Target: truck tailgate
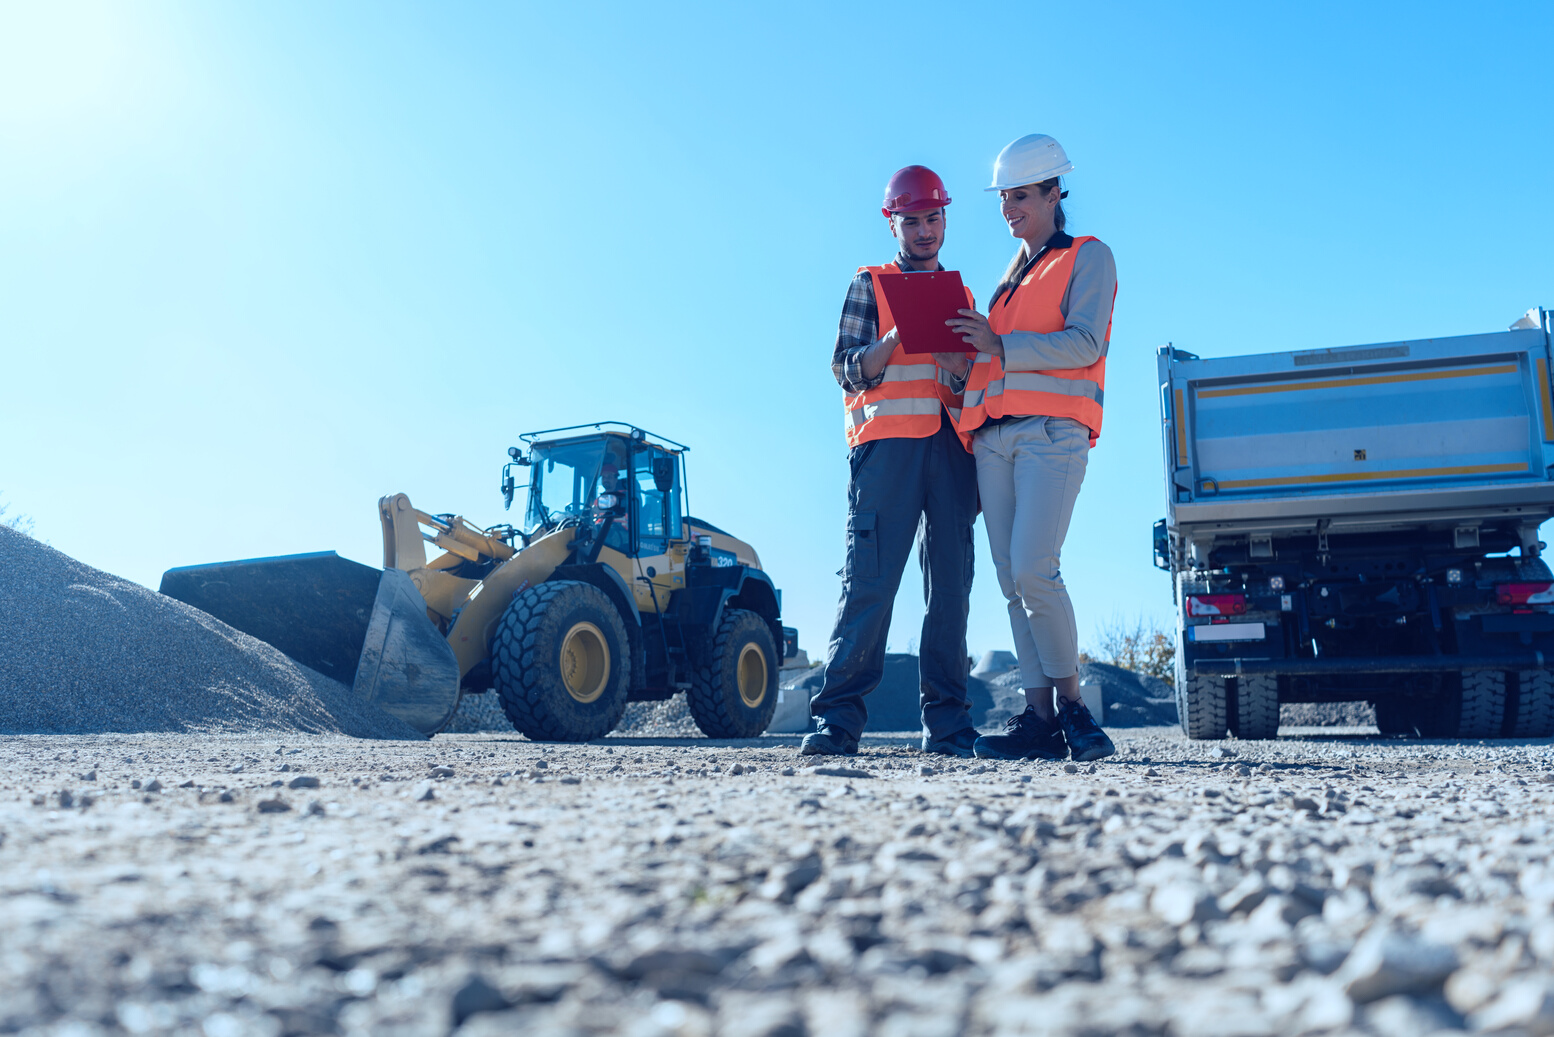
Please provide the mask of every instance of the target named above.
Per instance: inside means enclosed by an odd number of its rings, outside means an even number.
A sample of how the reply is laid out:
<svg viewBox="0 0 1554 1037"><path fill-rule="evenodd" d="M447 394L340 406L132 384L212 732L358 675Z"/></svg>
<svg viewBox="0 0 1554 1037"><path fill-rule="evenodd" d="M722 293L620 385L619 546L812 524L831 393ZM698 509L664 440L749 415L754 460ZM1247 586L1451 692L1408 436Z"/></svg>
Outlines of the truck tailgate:
<svg viewBox="0 0 1554 1037"><path fill-rule="evenodd" d="M1366 509L1425 508L1449 498L1456 507L1476 498L1486 505L1554 497L1547 470L1554 461L1554 403L1550 397L1549 344L1541 328L1486 335L1205 360L1172 350L1161 350L1161 372L1171 504L1177 520L1229 518L1248 509L1226 505L1263 503L1250 511L1320 514L1343 498Z"/></svg>

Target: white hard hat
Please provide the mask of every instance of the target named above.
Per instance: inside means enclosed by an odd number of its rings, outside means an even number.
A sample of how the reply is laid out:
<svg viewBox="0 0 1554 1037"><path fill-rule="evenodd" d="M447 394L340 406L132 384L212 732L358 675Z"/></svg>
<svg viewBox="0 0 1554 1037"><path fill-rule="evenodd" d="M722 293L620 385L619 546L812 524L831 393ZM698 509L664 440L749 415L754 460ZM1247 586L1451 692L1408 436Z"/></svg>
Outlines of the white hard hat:
<svg viewBox="0 0 1554 1037"><path fill-rule="evenodd" d="M1074 168L1060 144L1051 136L1043 134L1031 134L1019 138L1006 146L995 160L993 183L984 190L997 191L1036 183L1069 173Z"/></svg>

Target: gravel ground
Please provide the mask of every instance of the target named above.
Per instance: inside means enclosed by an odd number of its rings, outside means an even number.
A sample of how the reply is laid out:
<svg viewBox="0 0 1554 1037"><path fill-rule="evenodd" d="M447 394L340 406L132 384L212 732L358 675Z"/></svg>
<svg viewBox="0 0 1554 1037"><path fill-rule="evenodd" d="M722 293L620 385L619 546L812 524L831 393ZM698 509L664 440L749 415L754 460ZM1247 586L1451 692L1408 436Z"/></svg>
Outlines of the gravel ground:
<svg viewBox="0 0 1554 1037"><path fill-rule="evenodd" d="M350 689L291 660L276 649L230 627L202 611L86 565L23 534L0 525L0 735L45 733L298 731L348 734L364 738L423 739L416 730L374 707L357 702Z"/></svg>
<svg viewBox="0 0 1554 1037"><path fill-rule="evenodd" d="M501 735L441 736L429 743L189 735L36 736L0 739L0 1032L264 1034L684 1034L924 1037L1001 1033L1168 1035L1554 1033L1554 868L1549 859L1554 782L1549 742L1442 745L1312 730L1271 743L1186 743L1170 728L1117 730L1120 756L1096 765L992 764L924 757L905 737L871 736L855 759L798 759L792 737L740 743L614 738L586 746L543 745Z"/></svg>

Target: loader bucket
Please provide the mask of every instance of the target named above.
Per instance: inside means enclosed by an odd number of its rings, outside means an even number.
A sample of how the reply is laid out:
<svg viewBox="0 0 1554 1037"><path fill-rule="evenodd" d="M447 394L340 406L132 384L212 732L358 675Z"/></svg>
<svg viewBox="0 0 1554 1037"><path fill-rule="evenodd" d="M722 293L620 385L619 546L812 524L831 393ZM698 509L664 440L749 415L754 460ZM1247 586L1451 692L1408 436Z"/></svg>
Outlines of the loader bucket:
<svg viewBox="0 0 1554 1037"><path fill-rule="evenodd" d="M160 592L194 606L237 629L270 644L297 661L348 686L353 683L380 580L380 570L338 556L334 551L185 566L167 571L161 580Z"/></svg>
<svg viewBox="0 0 1554 1037"><path fill-rule="evenodd" d="M382 574L354 680L355 693L428 735L436 733L450 720L459 703L461 674L455 655L443 635L427 617L426 603L406 572L390 568Z"/></svg>
<svg viewBox="0 0 1554 1037"><path fill-rule="evenodd" d="M203 610L235 628L268 643L300 663L355 688L357 694L426 734L436 733L451 717L459 701L460 671L451 649L427 616L425 603L407 574L398 570L383 571L342 558L332 551L181 567L165 572L160 592Z"/></svg>

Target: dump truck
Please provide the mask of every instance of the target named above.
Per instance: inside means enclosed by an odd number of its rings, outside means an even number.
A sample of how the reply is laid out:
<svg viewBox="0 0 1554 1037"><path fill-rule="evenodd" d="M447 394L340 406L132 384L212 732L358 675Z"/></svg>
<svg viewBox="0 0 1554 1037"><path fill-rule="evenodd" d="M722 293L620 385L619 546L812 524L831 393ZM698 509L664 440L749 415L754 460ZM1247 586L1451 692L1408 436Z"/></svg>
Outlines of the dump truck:
<svg viewBox="0 0 1554 1037"><path fill-rule="evenodd" d="M1554 577L1540 555L1539 525L1554 515L1554 423L1549 312L1536 309L1502 333L1205 359L1167 344L1158 354L1167 517L1154 524L1154 563L1171 574L1178 618L1175 687L1181 726L1194 739L1275 737L1282 702L1369 701L1382 733L1449 738L1546 737L1554 732Z"/></svg>
<svg viewBox="0 0 1554 1037"><path fill-rule="evenodd" d="M503 466L501 492L510 509L523 472L527 472L527 503L521 525L475 526L458 514L421 512L402 492L379 499L384 554L382 570L346 559L331 551L180 567L165 572L160 592L193 605L345 684L429 736L444 728L465 694L496 693L513 727L534 740L581 741L602 737L618 724L628 702L665 699L684 692L695 723L711 737L753 737L764 731L774 713L783 632L780 594L751 545L688 513L684 445L624 422L605 422L523 434Z"/></svg>

